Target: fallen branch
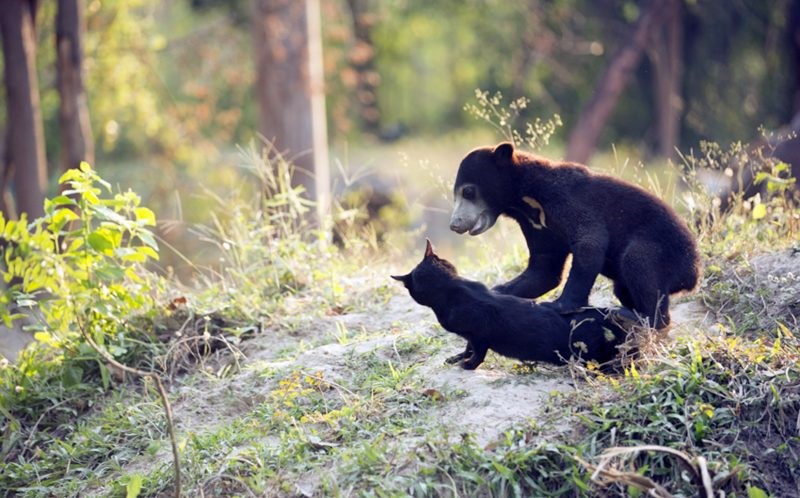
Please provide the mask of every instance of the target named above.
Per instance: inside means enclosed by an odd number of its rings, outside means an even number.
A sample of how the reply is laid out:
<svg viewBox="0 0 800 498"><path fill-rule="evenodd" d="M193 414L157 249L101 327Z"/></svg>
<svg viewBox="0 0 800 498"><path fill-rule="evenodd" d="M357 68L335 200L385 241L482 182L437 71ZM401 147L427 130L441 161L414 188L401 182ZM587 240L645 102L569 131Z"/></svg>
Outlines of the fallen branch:
<svg viewBox="0 0 800 498"><path fill-rule="evenodd" d="M180 459L173 421L173 416L167 393L160 376L157 373L140 370L123 364L114 359L110 354L95 343L81 323L80 325L81 333L88 344L107 362L118 369L141 377L150 378L154 380L162 402L167 421L167 429L171 442L175 474L175 490L174 497L179 498L181 495L181 480Z"/></svg>
<svg viewBox="0 0 800 498"><path fill-rule="evenodd" d="M646 492L650 495L660 498L673 498L673 495L662 486L647 477L637 473L621 471L608 467L611 460L617 456L645 451L653 451L666 453L675 457L691 474L694 482L703 491L698 495L704 498L713 498L713 489L711 476L708 468L706 458L699 456L693 458L682 452L671 448L657 445L643 445L632 447L615 447L609 448L602 453L600 464L595 466L575 456L576 460L592 473L591 479L605 486L614 483L619 483L631 486Z"/></svg>

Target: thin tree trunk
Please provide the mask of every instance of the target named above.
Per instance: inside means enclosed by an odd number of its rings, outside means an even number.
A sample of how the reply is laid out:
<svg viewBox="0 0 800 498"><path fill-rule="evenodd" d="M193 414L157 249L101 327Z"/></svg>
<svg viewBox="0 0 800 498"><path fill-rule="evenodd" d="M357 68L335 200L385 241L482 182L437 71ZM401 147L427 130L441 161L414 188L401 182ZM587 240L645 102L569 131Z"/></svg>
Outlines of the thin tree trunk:
<svg viewBox="0 0 800 498"><path fill-rule="evenodd" d="M680 125L680 117L683 106L681 94L681 87L683 63L682 58L683 36L681 13L682 9L681 2L674 2L667 16L666 23L653 48L649 53L654 68L655 84L655 98L657 133L658 140L657 149L659 155L669 159L675 155L679 137Z"/></svg>
<svg viewBox="0 0 800 498"><path fill-rule="evenodd" d="M619 97L629 82L641 59L644 50L650 40L653 30L664 22L666 13L677 0L653 0L644 9L635 24L628 40L621 45L611 58L605 71L597 83L593 97L581 113L569 136L566 154L566 160L584 163L588 161L595 149L600 135L614 108Z"/></svg>
<svg viewBox="0 0 800 498"><path fill-rule="evenodd" d="M6 167L10 164L14 169L13 181L18 212L27 213L30 218L42 216L46 177L46 169L44 145L44 135L39 100L38 83L35 66L35 34L34 23L36 2L28 0L3 0L3 6L0 10L0 27L5 65L5 81L7 92L7 108L9 128L8 153L9 160Z"/></svg>
<svg viewBox="0 0 800 498"><path fill-rule="evenodd" d="M304 186L310 198L317 202L319 216L324 216L328 212L330 200L327 144L324 95L319 0L255 0L253 28L256 57L257 89L259 108L260 133L297 166L296 182Z"/></svg>
<svg viewBox="0 0 800 498"><path fill-rule="evenodd" d="M380 111L377 98L377 87L380 81L380 76L375 69L375 51L372 39L373 16L368 12L367 0L347 0L352 19L355 44L349 55L349 62L357 75L356 96L359 106L359 115L365 131L377 136L380 132Z"/></svg>
<svg viewBox="0 0 800 498"><path fill-rule="evenodd" d="M56 22L57 84L60 97L59 118L61 144L62 170L79 167L81 160L94 164L94 147L90 123L84 80L83 55L83 40L85 32L84 0L58 0L58 10Z"/></svg>
<svg viewBox="0 0 800 498"><path fill-rule="evenodd" d="M790 45L790 51L794 64L794 90L792 111L795 120L798 118L797 114L800 113L800 0L795 0L787 6L787 16L789 29Z"/></svg>
<svg viewBox="0 0 800 498"><path fill-rule="evenodd" d="M17 215L13 198L9 189L9 184L13 174L13 165L10 161L8 155L9 129L3 129L0 133L1 138L0 141L0 212L4 214L5 219L16 219Z"/></svg>

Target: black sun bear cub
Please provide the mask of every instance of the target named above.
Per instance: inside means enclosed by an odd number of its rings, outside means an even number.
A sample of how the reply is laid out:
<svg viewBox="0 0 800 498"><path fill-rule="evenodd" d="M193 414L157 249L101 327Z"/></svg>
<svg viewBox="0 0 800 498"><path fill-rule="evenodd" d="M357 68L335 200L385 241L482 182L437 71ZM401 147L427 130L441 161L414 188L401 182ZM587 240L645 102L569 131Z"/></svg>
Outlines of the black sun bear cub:
<svg viewBox="0 0 800 498"><path fill-rule="evenodd" d="M448 363L460 362L464 369L473 370L483 362L489 348L504 356L526 361L542 361L561 365L572 357L606 363L617 355L617 346L626 340L627 333L619 324L623 322L636 323L636 317L631 311L623 309L613 310L590 308L567 314L560 314L551 308L536 304L530 300L496 293L480 283L460 278L453 264L435 255L429 241L422 261L407 275L391 277L404 283L412 298L418 303L432 309L443 328L466 339L467 347L464 352L449 359Z"/></svg>
<svg viewBox="0 0 800 498"><path fill-rule="evenodd" d="M530 252L528 266L521 275L495 288L498 292L526 298L536 298L559 285L567 256L572 253L572 264L563 292L554 302L545 304L560 312L570 312L587 305L590 292L598 274L603 274L614 281L614 292L623 307L635 310L648 318L650 325L660 329L669 325L669 296L680 291L691 291L697 284L700 271L699 257L694 237L686 224L671 207L644 189L608 175L594 173L581 164L551 161L525 152L515 151L512 143L502 143L494 147L484 147L473 150L461 161L454 187L454 209L449 228L458 233L480 234L492 227L501 214L515 219L521 228Z"/></svg>

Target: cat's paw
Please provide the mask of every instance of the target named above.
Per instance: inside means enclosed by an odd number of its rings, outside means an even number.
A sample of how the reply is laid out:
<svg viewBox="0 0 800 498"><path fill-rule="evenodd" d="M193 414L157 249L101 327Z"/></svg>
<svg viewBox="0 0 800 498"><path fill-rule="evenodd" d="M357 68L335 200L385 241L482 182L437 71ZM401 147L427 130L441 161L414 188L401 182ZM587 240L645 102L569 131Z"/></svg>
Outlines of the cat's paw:
<svg viewBox="0 0 800 498"><path fill-rule="evenodd" d="M467 354L466 352L462 352L462 353L457 354L447 358L445 361L446 364L456 364L467 358Z"/></svg>

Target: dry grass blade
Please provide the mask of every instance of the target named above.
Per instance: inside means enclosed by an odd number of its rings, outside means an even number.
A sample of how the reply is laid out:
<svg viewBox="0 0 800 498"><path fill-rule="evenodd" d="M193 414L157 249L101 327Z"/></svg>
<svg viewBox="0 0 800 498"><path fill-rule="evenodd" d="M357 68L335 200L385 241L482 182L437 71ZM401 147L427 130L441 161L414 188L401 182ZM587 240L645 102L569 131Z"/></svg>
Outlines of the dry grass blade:
<svg viewBox="0 0 800 498"><path fill-rule="evenodd" d="M605 469L604 466L608 463L608 459L604 459L600 465L596 466L578 457L574 458L588 470L592 472L592 480L603 486L607 486L613 484L620 484L634 487L658 498L674 498L674 496L661 486L645 476L632 472L619 471L615 469Z"/></svg>
<svg viewBox="0 0 800 498"><path fill-rule="evenodd" d="M614 447L606 449L602 454L600 464L596 466L577 458L582 465L592 472L592 480L605 486L614 483L618 483L633 486L641 490L646 491L654 496L666 498L673 496L664 488L650 479L637 473L621 471L611 468L607 468L613 459L622 455L635 454L644 451L653 451L666 453L675 457L691 474L695 483L702 489L701 497L708 498L713 498L713 489L711 476L705 458L701 456L693 458L682 452L668 447L656 445L643 445L632 447Z"/></svg>

